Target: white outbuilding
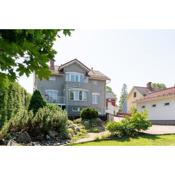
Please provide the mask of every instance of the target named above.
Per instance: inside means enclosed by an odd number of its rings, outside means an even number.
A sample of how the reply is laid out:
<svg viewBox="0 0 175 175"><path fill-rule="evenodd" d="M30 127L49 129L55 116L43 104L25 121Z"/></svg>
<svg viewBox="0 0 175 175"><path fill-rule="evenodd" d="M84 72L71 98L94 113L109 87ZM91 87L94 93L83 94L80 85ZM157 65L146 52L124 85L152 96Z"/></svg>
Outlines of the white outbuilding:
<svg viewBox="0 0 175 175"><path fill-rule="evenodd" d="M171 87L173 88L169 88L151 93L144 97L136 101L137 105L137 110L140 111L146 110L148 113L149 118L152 122L154 124L171 124L175 125L175 87Z"/></svg>

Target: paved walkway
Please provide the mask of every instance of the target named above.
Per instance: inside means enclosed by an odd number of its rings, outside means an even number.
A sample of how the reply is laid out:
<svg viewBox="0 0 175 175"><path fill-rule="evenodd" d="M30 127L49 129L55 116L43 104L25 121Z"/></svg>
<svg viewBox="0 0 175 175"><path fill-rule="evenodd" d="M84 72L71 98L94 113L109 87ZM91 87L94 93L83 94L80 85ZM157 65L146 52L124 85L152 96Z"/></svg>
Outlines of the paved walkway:
<svg viewBox="0 0 175 175"><path fill-rule="evenodd" d="M144 131L144 133L156 135L159 134L175 134L175 126L165 125L153 125L151 128L146 131ZM103 131L105 132L95 133L88 133L87 137L76 141L75 143L80 143L93 141L97 139L97 137L99 137L105 134L106 134L110 133L107 131Z"/></svg>
<svg viewBox="0 0 175 175"><path fill-rule="evenodd" d="M146 131L145 132L145 133L157 135L155 134L175 134L175 126L165 125L153 125L151 128Z"/></svg>

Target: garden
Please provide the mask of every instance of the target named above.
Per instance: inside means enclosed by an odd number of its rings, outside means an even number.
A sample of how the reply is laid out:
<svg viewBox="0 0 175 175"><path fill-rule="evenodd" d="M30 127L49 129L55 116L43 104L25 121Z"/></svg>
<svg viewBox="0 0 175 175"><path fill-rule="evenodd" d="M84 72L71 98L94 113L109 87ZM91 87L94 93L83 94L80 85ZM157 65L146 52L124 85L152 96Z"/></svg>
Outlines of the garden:
<svg viewBox="0 0 175 175"><path fill-rule="evenodd" d="M19 84L14 81L11 81L6 77L1 85L0 94L0 145L26 145L30 146L41 145L51 145L58 146L63 145L88 146L109 146L138 145L175 145L175 135L152 135L143 133L151 126L151 124L147 117L148 116L146 111L140 112L134 109L131 114L131 116L125 116L123 120L117 122L115 121L111 122L103 121L99 118L98 112L93 108L85 108L81 110L79 118L75 120L70 120L66 111L54 104L46 103L38 90L35 90L31 97Z"/></svg>

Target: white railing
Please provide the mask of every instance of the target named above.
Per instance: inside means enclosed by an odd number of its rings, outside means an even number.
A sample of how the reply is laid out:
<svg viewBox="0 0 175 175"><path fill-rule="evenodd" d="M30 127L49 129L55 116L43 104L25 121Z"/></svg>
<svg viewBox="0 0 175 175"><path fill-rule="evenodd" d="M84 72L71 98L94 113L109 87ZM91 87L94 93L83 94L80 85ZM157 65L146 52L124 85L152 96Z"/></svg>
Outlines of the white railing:
<svg viewBox="0 0 175 175"><path fill-rule="evenodd" d="M50 96L47 96L45 97L47 102L50 103L54 103L65 104L65 97L63 96L55 96L54 98Z"/></svg>

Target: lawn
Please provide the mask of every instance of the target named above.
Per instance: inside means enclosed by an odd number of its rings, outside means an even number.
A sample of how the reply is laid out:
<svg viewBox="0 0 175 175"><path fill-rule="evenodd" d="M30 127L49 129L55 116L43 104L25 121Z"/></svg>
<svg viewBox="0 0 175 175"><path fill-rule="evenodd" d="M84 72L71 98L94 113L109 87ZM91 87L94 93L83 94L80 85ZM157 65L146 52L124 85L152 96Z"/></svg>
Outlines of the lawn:
<svg viewBox="0 0 175 175"><path fill-rule="evenodd" d="M73 144L71 145L78 146L175 146L175 134L163 135L148 135L144 134L146 135L141 135L137 137L133 138L129 138L115 139L114 138L109 140L101 140L97 141L89 142L78 144Z"/></svg>

